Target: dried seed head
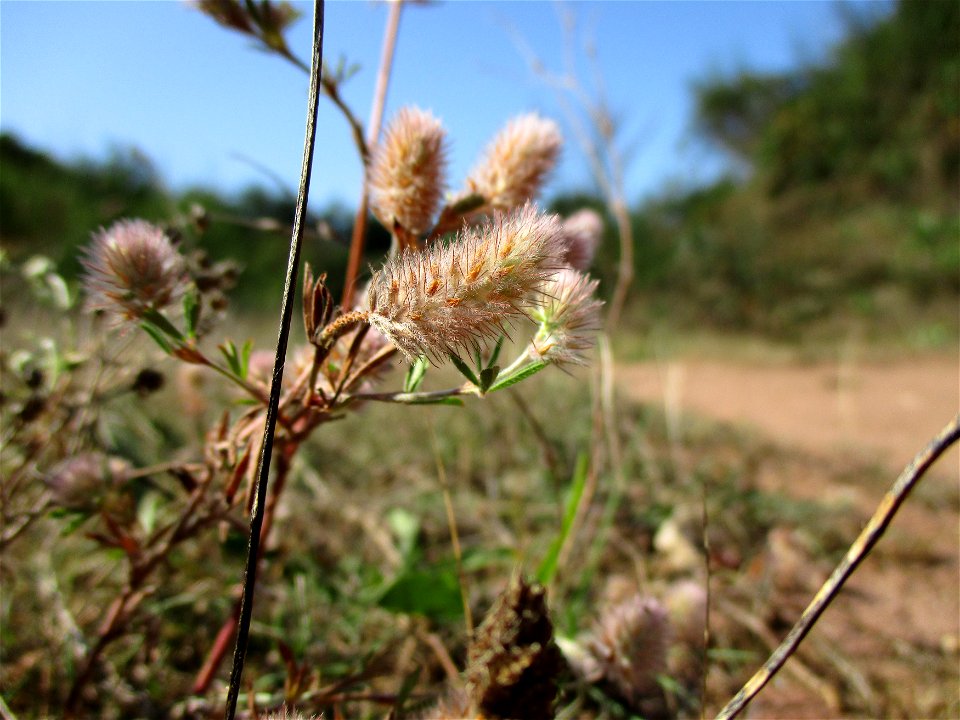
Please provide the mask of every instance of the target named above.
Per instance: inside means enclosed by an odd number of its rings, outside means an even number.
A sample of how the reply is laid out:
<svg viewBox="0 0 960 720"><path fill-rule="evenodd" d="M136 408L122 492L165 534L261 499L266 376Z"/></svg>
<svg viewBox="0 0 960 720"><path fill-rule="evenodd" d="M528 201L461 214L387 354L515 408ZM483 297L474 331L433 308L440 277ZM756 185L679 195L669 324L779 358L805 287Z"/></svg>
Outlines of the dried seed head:
<svg viewBox="0 0 960 720"><path fill-rule="evenodd" d="M94 234L93 241L81 261L87 271L84 280L88 298L88 308L106 310L116 324L141 319L148 310L159 310L170 305L187 289L184 260L161 229L143 220L121 220L107 229Z"/></svg>
<svg viewBox="0 0 960 720"><path fill-rule="evenodd" d="M196 8L205 13L225 27L238 31L250 34L254 33L253 24L244 7L235 0L196 0Z"/></svg>
<svg viewBox="0 0 960 720"><path fill-rule="evenodd" d="M674 632L674 641L668 655L668 669L671 677L683 683L692 683L698 681L702 676L706 656L704 631L706 627L708 610L706 591L704 587L692 579L685 579L677 582L670 587L665 598L665 602Z"/></svg>
<svg viewBox="0 0 960 720"><path fill-rule="evenodd" d="M603 303L594 296L599 282L577 271L567 268L556 274L543 288L544 299L541 305L533 311L532 317L541 325L530 346L530 354L545 361L560 364L586 364L586 354L594 345L596 331L601 327L599 310Z"/></svg>
<svg viewBox="0 0 960 720"><path fill-rule="evenodd" d="M557 690L557 677L563 665L563 658L553 639L553 628L547 612L544 588L538 584L528 585L517 573L477 629L468 649L468 665L466 671L467 688L473 704L484 718L516 718L518 709L522 709L523 717L532 720L554 717L552 709Z"/></svg>
<svg viewBox="0 0 960 720"><path fill-rule="evenodd" d="M606 609L601 615L587 644L599 665L604 678L611 683L625 699L636 705L642 697L656 689L656 676L666 670L666 659L672 632L666 608L657 600L637 594Z"/></svg>
<svg viewBox="0 0 960 720"><path fill-rule="evenodd" d="M589 269L602 236L603 226L603 220L598 213L590 209L582 209L563 220L563 230L568 242L565 260L573 269L585 271Z"/></svg>
<svg viewBox="0 0 960 720"><path fill-rule="evenodd" d="M537 195L547 176L556 164L562 144L562 137L556 124L533 113L513 118L488 146L484 159L469 177L468 184L472 190L485 198L489 207L495 210L508 211L520 206Z"/></svg>
<svg viewBox="0 0 960 720"><path fill-rule="evenodd" d="M694 580L687 579L675 583L670 589L665 601L671 620L672 625L675 629L676 639L692 646L699 647L703 644L708 609L707 604L707 596L705 588Z"/></svg>
<svg viewBox="0 0 960 720"><path fill-rule="evenodd" d="M412 234L420 234L429 229L439 206L443 190L446 151L444 146L445 132L440 122L428 112L413 107L400 110L387 129L383 141L374 149L369 168L369 188L373 213L391 232L396 222Z"/></svg>
<svg viewBox="0 0 960 720"><path fill-rule="evenodd" d="M509 215L498 215L485 225L465 230L448 246L435 245L424 251L407 251L394 257L374 277L368 290L369 322L386 336L410 359L422 353L439 360L460 348L474 347L496 338L510 321L528 314L541 300L541 285L562 266L564 243L558 217L541 214L530 204Z"/></svg>

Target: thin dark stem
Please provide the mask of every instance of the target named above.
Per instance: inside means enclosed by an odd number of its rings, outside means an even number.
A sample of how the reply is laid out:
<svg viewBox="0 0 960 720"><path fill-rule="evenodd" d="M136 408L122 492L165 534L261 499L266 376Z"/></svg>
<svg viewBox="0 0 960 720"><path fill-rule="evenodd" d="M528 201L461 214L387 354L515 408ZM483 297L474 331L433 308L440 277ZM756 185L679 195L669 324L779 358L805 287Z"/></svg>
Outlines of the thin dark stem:
<svg viewBox="0 0 960 720"><path fill-rule="evenodd" d="M831 576L816 594L788 635L766 662L720 712L716 720L729 720L736 717L778 671L793 653L830 603L838 594L844 583L879 540L895 514L913 488L929 468L960 436L960 415L957 415L907 466L884 497L871 519L846 554Z"/></svg>
<svg viewBox="0 0 960 720"><path fill-rule="evenodd" d="M520 393L513 388L509 388L508 393L511 400L526 420L540 445L543 456L552 480L555 486L560 482L560 466L555 447L545 430L525 401Z"/></svg>
<svg viewBox="0 0 960 720"><path fill-rule="evenodd" d="M293 297L297 281L303 234L303 223L306 210L314 150L322 57L324 17L324 0L314 0L313 44L305 142L298 197L282 302L280 325L269 401L257 476L256 499L250 523L250 534L235 652L228 693L225 716L227 720L233 720L239 695L243 668L249 636L261 532L263 523L269 472L281 392L281 384L293 308Z"/></svg>

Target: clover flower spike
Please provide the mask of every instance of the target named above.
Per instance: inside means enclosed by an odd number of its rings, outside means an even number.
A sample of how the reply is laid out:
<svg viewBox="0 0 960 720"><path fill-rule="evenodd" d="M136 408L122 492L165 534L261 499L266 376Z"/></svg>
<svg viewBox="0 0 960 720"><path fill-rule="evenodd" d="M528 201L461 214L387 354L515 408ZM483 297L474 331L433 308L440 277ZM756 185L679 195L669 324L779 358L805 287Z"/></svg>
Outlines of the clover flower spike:
<svg viewBox="0 0 960 720"><path fill-rule="evenodd" d="M142 220L120 220L108 229L94 234L93 241L81 261L86 270L83 282L88 295L87 309L107 311L116 325L141 319L148 310L160 310L168 306L181 296L187 287L184 261L162 229Z"/></svg>
<svg viewBox="0 0 960 720"><path fill-rule="evenodd" d="M539 322L540 327L531 344L529 351L530 355L555 364L586 364L585 354L594 346L594 336L601 326L599 311L603 303L594 296L598 282L579 272L566 268L554 276L542 290L544 297L543 304L532 313L533 320Z"/></svg>
<svg viewBox="0 0 960 720"><path fill-rule="evenodd" d="M600 667L604 678L613 684L624 698L635 704L646 694L656 688L656 676L665 671L667 654L672 634L672 630L667 610L660 602L652 598L635 595L603 611L592 634L590 648Z"/></svg>
<svg viewBox="0 0 960 720"><path fill-rule="evenodd" d="M439 360L461 348L474 348L496 338L510 321L529 315L544 299L540 287L561 268L565 244L558 216L541 214L530 204L509 215L497 215L485 224L464 230L457 238L446 246L434 245L425 250L408 250L395 256L373 277L368 292L368 321L387 337L411 360L422 353Z"/></svg>
<svg viewBox="0 0 960 720"><path fill-rule="evenodd" d="M535 197L557 162L563 140L556 124L533 113L513 118L491 143L481 164L471 173L468 183L474 192L483 196L493 210L508 211L520 206Z"/></svg>
<svg viewBox="0 0 960 720"><path fill-rule="evenodd" d="M369 176L372 211L388 230L392 231L396 222L412 234L421 234L429 229L442 197L446 159L445 132L439 120L430 113L414 107L401 109L389 126L381 143L375 149L370 162Z"/></svg>
<svg viewBox="0 0 960 720"><path fill-rule="evenodd" d="M587 208L573 214L563 220L563 230L568 239L568 246L565 258L568 264L576 270L587 271L592 263L597 248L601 239L603 228L603 221L600 215L594 210Z"/></svg>

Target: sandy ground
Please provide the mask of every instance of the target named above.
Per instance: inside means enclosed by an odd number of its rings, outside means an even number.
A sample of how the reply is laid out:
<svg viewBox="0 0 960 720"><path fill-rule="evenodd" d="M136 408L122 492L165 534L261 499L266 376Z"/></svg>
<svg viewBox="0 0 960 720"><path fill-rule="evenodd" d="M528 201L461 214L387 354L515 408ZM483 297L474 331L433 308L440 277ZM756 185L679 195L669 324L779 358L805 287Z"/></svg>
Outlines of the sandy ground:
<svg viewBox="0 0 960 720"><path fill-rule="evenodd" d="M904 465L960 410L960 361L954 356L930 356L884 364L751 364L695 359L633 365L617 369L621 391L633 399L661 405L681 432L685 421L698 417L732 423L807 458L793 478L774 471L762 483L766 489L824 503L844 502L856 517L855 528L865 522ZM960 712L960 516L960 453L955 446L933 467L916 492L901 509L885 535L805 641L798 656L822 686L818 691L783 673L753 703L746 718L953 717ZM877 482L867 482L854 473L847 482L840 473L823 469L865 465L879 468ZM794 618L830 568L820 568L823 576L797 594L801 604L789 613Z"/></svg>
<svg viewBox="0 0 960 720"><path fill-rule="evenodd" d="M621 389L633 399L663 404L669 412L685 412L750 427L779 444L823 456L850 453L875 458L877 462L898 472L960 409L960 361L956 357L934 356L887 364L783 364L761 365L705 360L682 360L626 366L618 371ZM956 479L960 457L956 448L939 461L938 475L947 471Z"/></svg>

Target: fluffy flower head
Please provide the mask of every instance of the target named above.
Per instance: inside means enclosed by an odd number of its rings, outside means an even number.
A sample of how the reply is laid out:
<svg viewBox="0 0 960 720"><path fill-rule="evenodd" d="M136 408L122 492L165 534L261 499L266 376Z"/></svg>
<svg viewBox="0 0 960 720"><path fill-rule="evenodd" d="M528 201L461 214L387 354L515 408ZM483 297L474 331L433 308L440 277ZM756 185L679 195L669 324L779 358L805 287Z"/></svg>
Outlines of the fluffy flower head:
<svg viewBox="0 0 960 720"><path fill-rule="evenodd" d="M422 354L440 359L460 348L477 346L497 336L509 321L531 312L542 299L541 287L562 265L562 254L565 246L558 217L540 214L531 204L509 215L498 215L486 224L465 230L450 244L422 250L408 250L394 257L372 280L368 292L369 322L387 337L410 359Z"/></svg>
<svg viewBox="0 0 960 720"><path fill-rule="evenodd" d="M543 288L544 302L532 314L533 319L540 323L540 327L530 346L530 354L545 361L560 364L582 364L586 363L585 354L593 347L595 334L601 327L599 310L603 303L594 296L599 282L575 270L565 268L554 276Z"/></svg>
<svg viewBox="0 0 960 720"><path fill-rule="evenodd" d="M635 704L642 696L656 686L656 675L666 670L666 658L672 632L667 610L660 602L652 598L635 595L604 610L593 632L589 646L601 670L603 677L615 685L623 697Z"/></svg>
<svg viewBox="0 0 960 720"><path fill-rule="evenodd" d="M122 220L94 235L92 244L81 261L86 269L84 283L88 296L88 308L106 310L113 317L115 324L142 318L147 310L160 310L175 301L186 289L185 262L161 229L143 220Z"/></svg>
<svg viewBox="0 0 960 720"><path fill-rule="evenodd" d="M508 211L520 206L535 197L548 175L555 165L562 145L562 138L556 123L533 113L513 118L488 146L484 159L472 173L468 181L473 191L486 199L488 206L495 210Z"/></svg>
<svg viewBox="0 0 960 720"><path fill-rule="evenodd" d="M372 210L389 231L397 223L410 233L421 234L428 229L437 210L443 191L446 150L444 146L445 132L439 120L430 113L413 107L400 110L387 129L383 140L374 151L371 160L369 174Z"/></svg>
<svg viewBox="0 0 960 720"><path fill-rule="evenodd" d="M565 257L568 264L576 270L587 271L592 263L597 248L601 239L603 228L603 221L599 214L590 208L578 211L563 220L563 230L568 240L568 245Z"/></svg>
<svg viewBox="0 0 960 720"><path fill-rule="evenodd" d="M127 468L126 462L118 458L109 458L99 452L88 452L64 459L52 468L44 479L56 503L64 507L77 509L94 507L105 492L123 482Z"/></svg>

